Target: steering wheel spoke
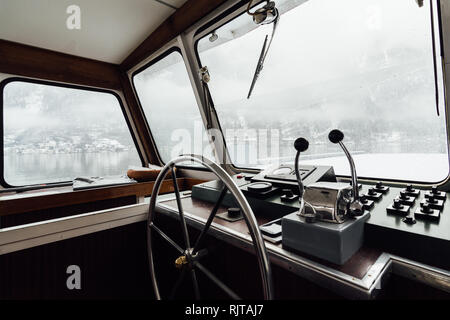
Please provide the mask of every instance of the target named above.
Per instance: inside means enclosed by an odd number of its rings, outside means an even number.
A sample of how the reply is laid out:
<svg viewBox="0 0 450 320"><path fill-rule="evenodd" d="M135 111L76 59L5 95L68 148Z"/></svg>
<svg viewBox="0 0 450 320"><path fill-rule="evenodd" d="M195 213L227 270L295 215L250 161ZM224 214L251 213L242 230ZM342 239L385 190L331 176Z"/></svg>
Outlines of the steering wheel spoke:
<svg viewBox="0 0 450 320"><path fill-rule="evenodd" d="M186 268L182 268L179 276L173 288L172 289L171 293L169 297L170 301L171 300L175 299L175 296L177 292L179 287L183 281L186 274Z"/></svg>
<svg viewBox="0 0 450 320"><path fill-rule="evenodd" d="M153 230L157 232L160 236L170 244L177 250L180 252L178 253L184 253L184 250L173 240L168 236L161 230L152 223L151 222L150 226Z"/></svg>
<svg viewBox="0 0 450 320"><path fill-rule="evenodd" d="M192 268L191 271L191 276L193 284L194 292L196 300L200 300L200 292L197 278L196 273L194 268Z"/></svg>
<svg viewBox="0 0 450 320"><path fill-rule="evenodd" d="M175 195L181 224L182 232L186 248L188 250L191 248L190 245L189 235L187 227L183 209L178 185L174 168L174 165L172 165L171 168L172 181L173 181Z"/></svg>
<svg viewBox="0 0 450 320"><path fill-rule="evenodd" d="M236 300L242 300L237 294L224 283L211 272L201 264L197 262L196 262L194 266L204 274L213 282L233 299Z"/></svg>
<svg viewBox="0 0 450 320"><path fill-rule="evenodd" d="M199 251L200 246L202 243L205 236L208 231L211 224L223 200L227 192L227 190L226 186L224 186L215 205L212 210L205 225L197 239L197 240L193 248L193 254L194 254L198 251Z"/></svg>

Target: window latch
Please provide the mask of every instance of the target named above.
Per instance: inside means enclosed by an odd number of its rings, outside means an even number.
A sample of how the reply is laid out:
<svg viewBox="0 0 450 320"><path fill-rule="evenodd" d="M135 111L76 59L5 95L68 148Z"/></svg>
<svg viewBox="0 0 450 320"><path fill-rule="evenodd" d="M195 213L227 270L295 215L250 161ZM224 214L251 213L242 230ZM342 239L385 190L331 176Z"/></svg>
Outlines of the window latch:
<svg viewBox="0 0 450 320"><path fill-rule="evenodd" d="M199 69L199 73L200 79L202 83L203 103L205 110L206 117L207 122L206 126L208 130L212 128L212 123L211 108L212 110L210 95L209 97L209 92L207 84L210 80L210 75L207 66L205 66Z"/></svg>
<svg viewBox="0 0 450 320"><path fill-rule="evenodd" d="M208 66L203 66L205 67L200 68L199 72L202 83L208 83L210 80L210 76L209 71L207 67Z"/></svg>

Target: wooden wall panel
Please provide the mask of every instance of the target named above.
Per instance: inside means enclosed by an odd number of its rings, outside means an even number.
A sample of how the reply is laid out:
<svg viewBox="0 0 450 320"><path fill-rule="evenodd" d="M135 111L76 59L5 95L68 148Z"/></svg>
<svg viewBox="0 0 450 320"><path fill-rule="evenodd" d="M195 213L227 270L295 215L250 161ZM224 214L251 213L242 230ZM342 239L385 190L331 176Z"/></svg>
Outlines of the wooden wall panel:
<svg viewBox="0 0 450 320"><path fill-rule="evenodd" d="M113 64L98 61L57 52L4 40L0 40L0 72L23 76L82 85L121 90L121 85L118 66Z"/></svg>
<svg viewBox="0 0 450 320"><path fill-rule="evenodd" d="M141 222L52 243L15 252L0 256L0 299L68 299L72 300L83 299L154 299L153 291L149 276L146 247L146 222ZM65 284L69 275L65 272L70 265L78 265L81 270L81 290L69 290Z"/></svg>

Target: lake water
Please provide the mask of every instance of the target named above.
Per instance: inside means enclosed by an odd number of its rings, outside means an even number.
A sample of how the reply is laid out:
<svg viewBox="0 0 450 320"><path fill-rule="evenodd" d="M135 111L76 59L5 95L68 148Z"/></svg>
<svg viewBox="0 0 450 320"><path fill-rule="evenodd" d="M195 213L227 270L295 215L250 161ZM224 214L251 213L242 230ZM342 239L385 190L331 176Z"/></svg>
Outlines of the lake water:
<svg viewBox="0 0 450 320"><path fill-rule="evenodd" d="M59 154L8 154L4 156L4 177L6 182L14 186L53 182L70 181L79 176L101 176L125 174L129 166L142 166L136 152L109 152L87 153Z"/></svg>

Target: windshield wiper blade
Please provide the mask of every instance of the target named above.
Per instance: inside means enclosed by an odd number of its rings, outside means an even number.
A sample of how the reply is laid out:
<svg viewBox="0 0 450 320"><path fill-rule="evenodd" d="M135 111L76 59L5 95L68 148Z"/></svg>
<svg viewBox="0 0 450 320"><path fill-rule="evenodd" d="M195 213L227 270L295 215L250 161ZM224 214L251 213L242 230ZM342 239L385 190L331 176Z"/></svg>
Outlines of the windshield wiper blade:
<svg viewBox="0 0 450 320"><path fill-rule="evenodd" d="M254 74L253 78L248 94L247 99L249 99L251 95L255 84L260 72L262 71L265 55L265 51L268 39L268 35L266 35L264 43L262 49Z"/></svg>
<svg viewBox="0 0 450 320"><path fill-rule="evenodd" d="M260 73L263 68L263 65L271 44L273 40L274 36L280 16L279 15L278 11L276 11L276 15L277 15L276 19L272 22L273 24L273 28L270 40L268 44L267 45L268 39L268 35L266 35L263 46L256 68L250 88L248 94L247 99L249 99L251 95L257 79Z"/></svg>

